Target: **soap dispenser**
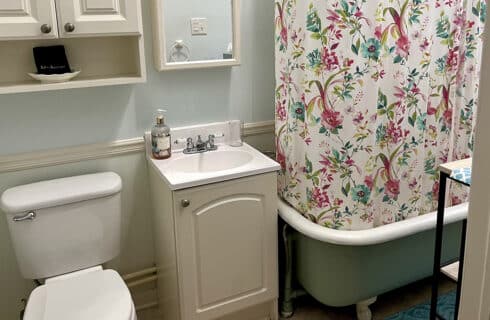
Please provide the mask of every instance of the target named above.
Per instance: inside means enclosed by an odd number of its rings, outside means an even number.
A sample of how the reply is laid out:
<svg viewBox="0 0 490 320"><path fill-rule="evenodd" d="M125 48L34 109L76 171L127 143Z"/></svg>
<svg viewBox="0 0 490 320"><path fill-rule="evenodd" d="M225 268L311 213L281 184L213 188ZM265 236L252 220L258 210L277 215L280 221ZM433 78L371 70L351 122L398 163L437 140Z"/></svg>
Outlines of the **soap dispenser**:
<svg viewBox="0 0 490 320"><path fill-rule="evenodd" d="M151 129L152 154L155 159L168 159L171 155L171 140L170 129L165 123L165 116L166 110L158 109L157 113L155 126Z"/></svg>

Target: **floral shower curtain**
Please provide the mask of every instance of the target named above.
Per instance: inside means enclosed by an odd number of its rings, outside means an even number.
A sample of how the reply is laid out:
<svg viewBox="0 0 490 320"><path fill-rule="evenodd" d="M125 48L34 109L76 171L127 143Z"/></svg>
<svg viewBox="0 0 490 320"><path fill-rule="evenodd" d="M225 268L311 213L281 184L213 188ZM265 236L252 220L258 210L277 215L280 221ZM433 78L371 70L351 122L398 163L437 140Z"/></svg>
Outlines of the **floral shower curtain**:
<svg viewBox="0 0 490 320"><path fill-rule="evenodd" d="M283 168L279 178L279 194L307 218L326 227L349 230L365 229L398 221L435 210L438 190L438 164L471 156L477 100L483 28L486 9L485 1L476 0L276 0L276 131L277 159ZM453 204L465 200L465 189L452 191Z"/></svg>

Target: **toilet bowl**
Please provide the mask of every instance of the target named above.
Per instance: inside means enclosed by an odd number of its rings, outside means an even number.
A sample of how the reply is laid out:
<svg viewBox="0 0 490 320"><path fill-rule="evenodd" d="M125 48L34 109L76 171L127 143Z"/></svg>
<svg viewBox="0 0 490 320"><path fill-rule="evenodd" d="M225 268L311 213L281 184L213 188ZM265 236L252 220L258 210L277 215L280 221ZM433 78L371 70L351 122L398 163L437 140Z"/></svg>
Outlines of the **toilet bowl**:
<svg viewBox="0 0 490 320"><path fill-rule="evenodd" d="M128 289L124 282L117 272L113 270L103 270L100 266L46 280L45 284L36 288L29 297L24 316L24 320L85 320L89 319L106 320L137 320L134 306Z"/></svg>
<svg viewBox="0 0 490 320"><path fill-rule="evenodd" d="M39 182L13 188L4 192L0 200L0 208L5 212L14 249L23 278L40 280L43 284L34 289L28 300L23 320L136 320L135 308L128 288L119 274L113 270L104 270L100 265L115 258L120 251L121 196L122 183L119 175L108 172Z"/></svg>

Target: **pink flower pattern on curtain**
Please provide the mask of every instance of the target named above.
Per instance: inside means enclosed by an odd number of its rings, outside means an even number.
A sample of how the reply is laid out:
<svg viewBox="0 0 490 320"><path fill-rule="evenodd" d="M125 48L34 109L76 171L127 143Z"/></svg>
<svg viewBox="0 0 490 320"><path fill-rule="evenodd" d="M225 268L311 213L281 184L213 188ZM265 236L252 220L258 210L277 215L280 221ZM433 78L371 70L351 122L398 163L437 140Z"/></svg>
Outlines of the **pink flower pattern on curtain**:
<svg viewBox="0 0 490 320"><path fill-rule="evenodd" d="M276 0L276 133L277 159L282 168L279 178L279 194L307 218L325 227L349 230L360 230L398 221L436 210L439 174L436 167L441 163L471 156L477 103L482 40L486 3L480 0ZM452 205L466 200L467 190L454 188L451 195Z"/></svg>

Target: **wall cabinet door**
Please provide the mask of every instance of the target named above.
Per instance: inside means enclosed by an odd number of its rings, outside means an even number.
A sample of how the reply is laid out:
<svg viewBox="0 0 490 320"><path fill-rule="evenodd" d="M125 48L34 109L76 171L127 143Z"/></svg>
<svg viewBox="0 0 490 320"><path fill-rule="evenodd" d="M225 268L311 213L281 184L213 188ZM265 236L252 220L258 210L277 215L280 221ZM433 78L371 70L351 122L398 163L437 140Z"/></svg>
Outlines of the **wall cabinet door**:
<svg viewBox="0 0 490 320"><path fill-rule="evenodd" d="M275 173L176 192L174 199L174 211L176 215L177 239L177 254L178 260L182 319L191 320L206 320L215 319L238 310L277 298L277 231L276 178Z"/></svg>
<svg viewBox="0 0 490 320"><path fill-rule="evenodd" d="M140 0L56 0L59 20L59 28L61 37L75 37L83 35L90 36L102 35L133 34L139 34L142 32L141 21L141 5Z"/></svg>
<svg viewBox="0 0 490 320"><path fill-rule="evenodd" d="M56 19L55 0L0 0L0 40L30 39L57 38L58 34Z"/></svg>

